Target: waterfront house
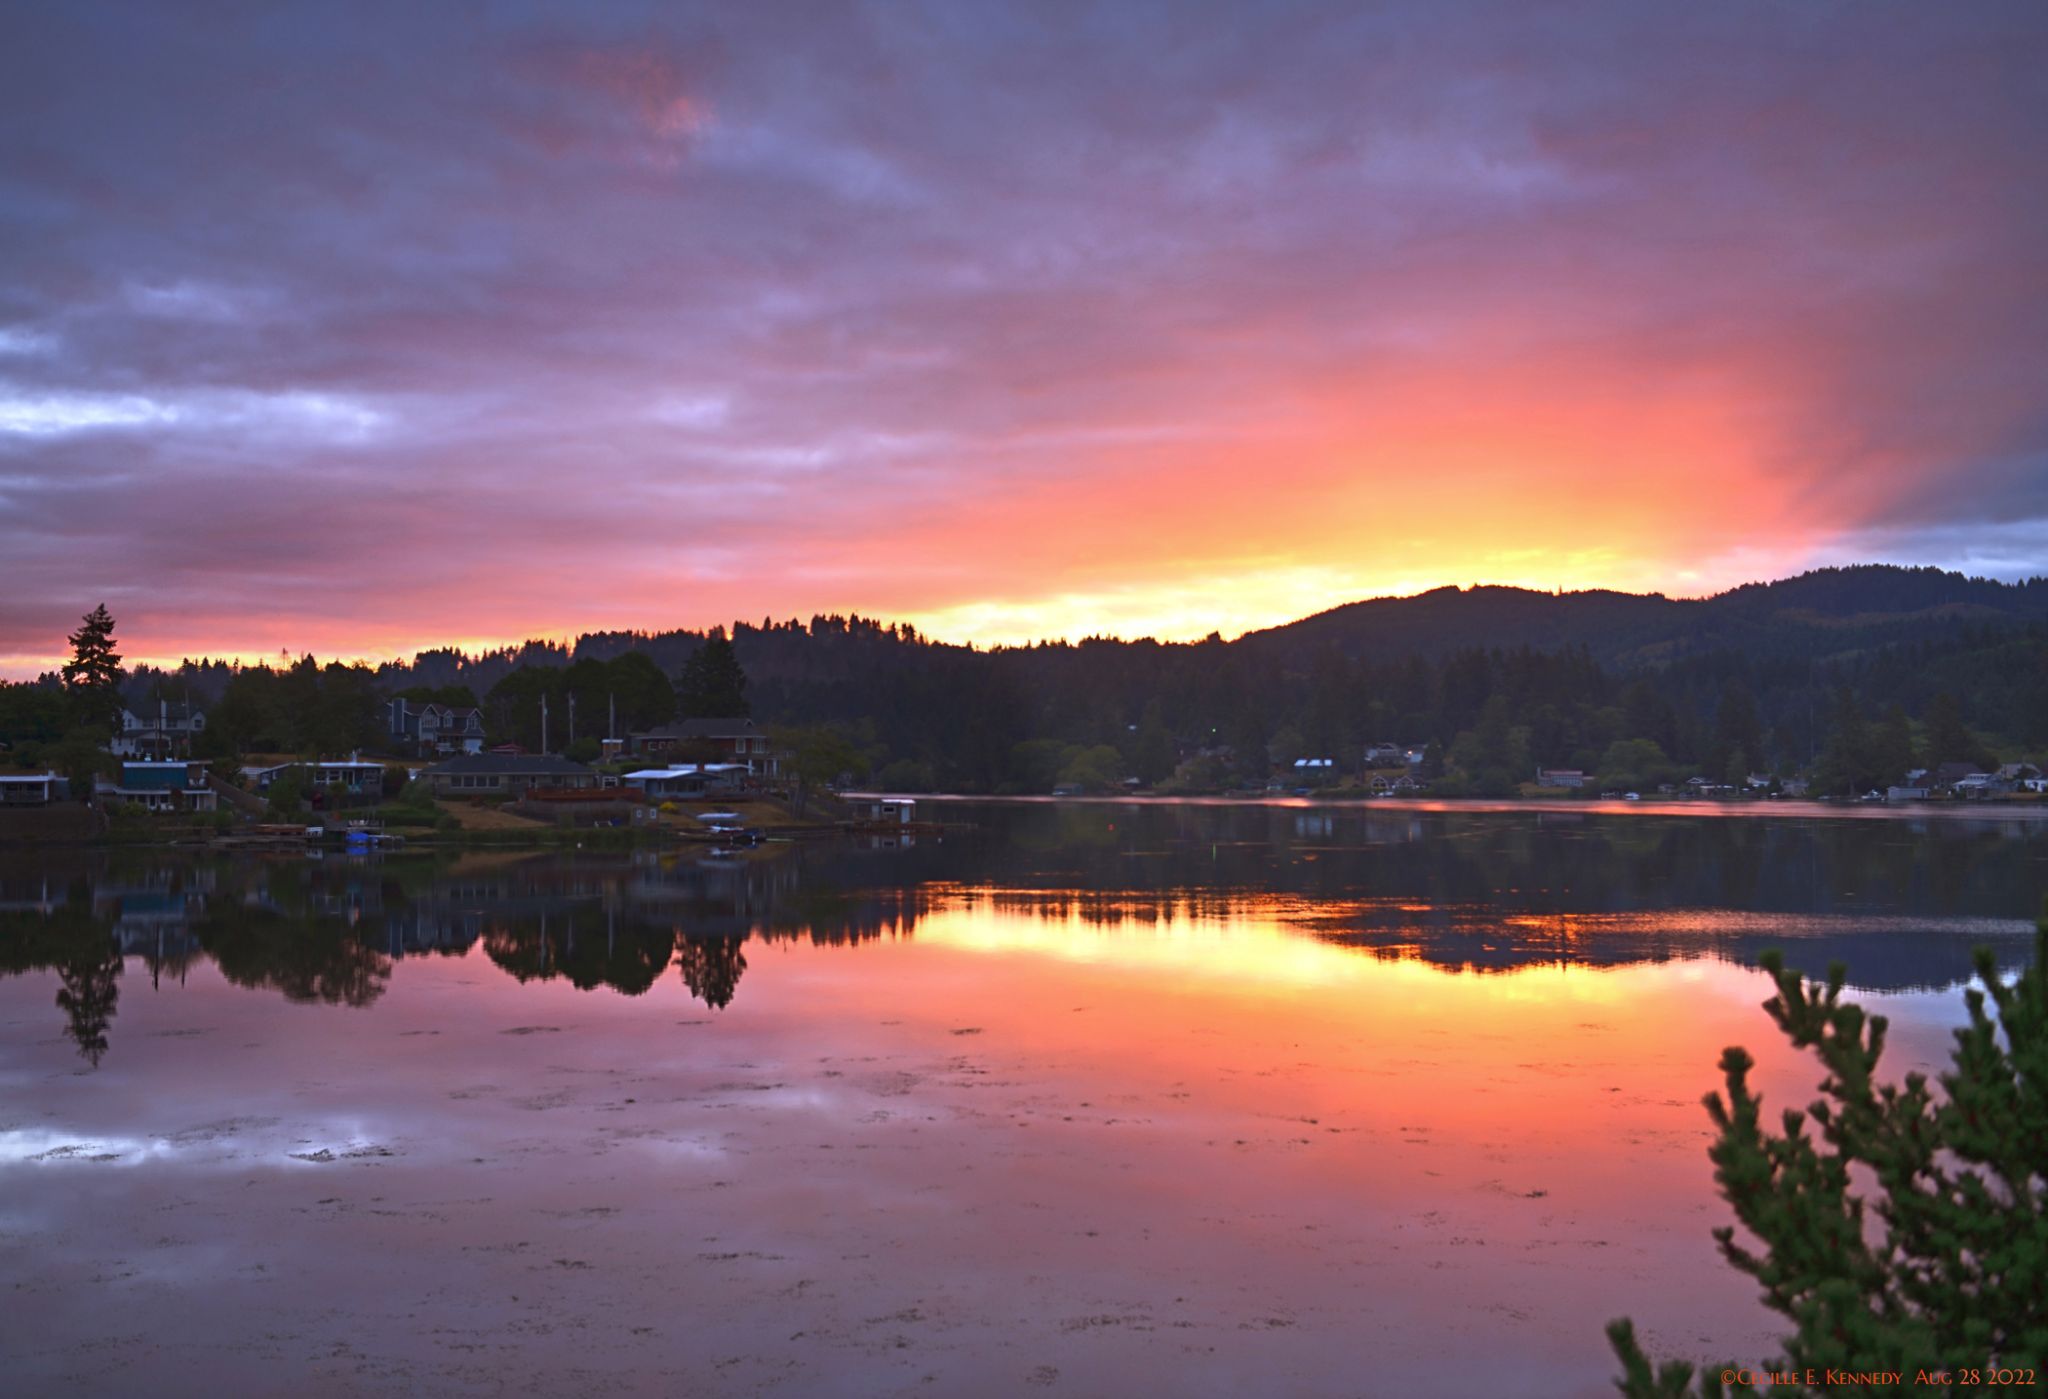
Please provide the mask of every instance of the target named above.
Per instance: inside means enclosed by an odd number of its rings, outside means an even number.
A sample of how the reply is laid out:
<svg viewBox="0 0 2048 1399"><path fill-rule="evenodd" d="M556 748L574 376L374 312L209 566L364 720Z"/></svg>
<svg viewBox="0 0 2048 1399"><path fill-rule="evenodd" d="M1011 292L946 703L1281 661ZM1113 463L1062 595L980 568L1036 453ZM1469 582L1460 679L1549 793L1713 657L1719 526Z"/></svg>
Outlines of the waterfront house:
<svg viewBox="0 0 2048 1399"><path fill-rule="evenodd" d="M481 709L461 708L434 703L417 704L404 698L395 698L390 702L389 729L393 745L420 756L481 753L485 737Z"/></svg>
<svg viewBox="0 0 2048 1399"><path fill-rule="evenodd" d="M216 806L216 794L209 785L205 764L172 760L132 760L122 762L119 778L112 783L102 779L95 784L95 794L101 801L122 803L155 812L180 812L213 811Z"/></svg>
<svg viewBox="0 0 2048 1399"><path fill-rule="evenodd" d="M64 781L53 770L40 773L0 773L0 806L13 807L44 806L57 799L64 789Z"/></svg>
<svg viewBox="0 0 2048 1399"><path fill-rule="evenodd" d="M382 796L384 767L380 763L355 760L293 762L246 770L258 791L266 790L288 773L295 774L308 788L325 789L355 797L378 797Z"/></svg>
<svg viewBox="0 0 2048 1399"><path fill-rule="evenodd" d="M653 756L698 750L726 761L746 764L753 775L772 776L779 775L779 756L772 749L769 737L748 718L701 718L678 721L630 735L630 748L635 755Z"/></svg>
<svg viewBox="0 0 2048 1399"><path fill-rule="evenodd" d="M1407 750L1404 745L1387 742L1377 742L1367 746L1364 752L1364 766L1368 768L1381 767L1393 767L1405 765L1407 761Z"/></svg>
<svg viewBox="0 0 2048 1399"><path fill-rule="evenodd" d="M1976 765L1966 762L1952 761L1940 764L1928 774L1927 785L1934 790L1953 790L1967 778L1984 776Z"/></svg>
<svg viewBox="0 0 2048 1399"><path fill-rule="evenodd" d="M1570 769L1551 769L1538 767L1535 782L1538 787L1571 789L1575 790L1583 787L1587 780L1584 770Z"/></svg>
<svg viewBox="0 0 2048 1399"><path fill-rule="evenodd" d="M518 796L535 789L561 790L597 787L596 773L583 764L553 755L514 755L494 753L462 754L425 768L418 776L436 796Z"/></svg>

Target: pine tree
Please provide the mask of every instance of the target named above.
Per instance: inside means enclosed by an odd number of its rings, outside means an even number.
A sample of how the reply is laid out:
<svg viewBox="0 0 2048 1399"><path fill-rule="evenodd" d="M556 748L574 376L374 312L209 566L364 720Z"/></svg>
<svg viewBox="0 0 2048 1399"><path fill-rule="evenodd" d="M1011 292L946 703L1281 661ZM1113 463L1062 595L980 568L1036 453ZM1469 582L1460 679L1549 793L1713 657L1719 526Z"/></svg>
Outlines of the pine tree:
<svg viewBox="0 0 2048 1399"><path fill-rule="evenodd" d="M1722 1058L1727 1093L1706 1098L1721 1137L1710 1150L1721 1192L1764 1253L1738 1243L1732 1227L1714 1231L1726 1259L1763 1285L1765 1303L1795 1323L1781 1359L1729 1369L1799 1375L1802 1383L1770 1383L1770 1394L1866 1393L1943 1394L1992 1382L1921 1378L1969 1366L2040 1374L2048 1359L2048 1058L2048 908L2043 908L2033 965L2008 985L1989 950L1975 956L1981 988L1966 991L1969 1024L1956 1031L1952 1066L1932 1092L1924 1074L1907 1073L1902 1087L1882 1082L1877 1072L1888 1022L1839 999L1845 972L1834 965L1825 988L1810 987L1773 952L1762 959L1779 993L1764 1007L1796 1047L1813 1050L1827 1070L1822 1101L1784 1112L1782 1136L1763 1127L1761 1100L1748 1088L1749 1054L1731 1047ZM1625 1373L1616 1385L1628 1399L1672 1399L1757 1393L1712 1367L1695 1378L1693 1365L1675 1360L1653 1368L1624 1318L1607 1329ZM1828 1371L1899 1371L1900 1382L1879 1387L1824 1382Z"/></svg>
<svg viewBox="0 0 2048 1399"><path fill-rule="evenodd" d="M685 662L676 685L678 706L684 718L735 718L749 715L750 707L744 693L749 680L738 662L733 645L721 626L712 630L704 645Z"/></svg>
<svg viewBox="0 0 2048 1399"><path fill-rule="evenodd" d="M114 620L103 603L83 618L80 629L68 637L74 656L61 670L77 724L97 730L104 728L110 737L119 727L121 717L119 653L115 649Z"/></svg>

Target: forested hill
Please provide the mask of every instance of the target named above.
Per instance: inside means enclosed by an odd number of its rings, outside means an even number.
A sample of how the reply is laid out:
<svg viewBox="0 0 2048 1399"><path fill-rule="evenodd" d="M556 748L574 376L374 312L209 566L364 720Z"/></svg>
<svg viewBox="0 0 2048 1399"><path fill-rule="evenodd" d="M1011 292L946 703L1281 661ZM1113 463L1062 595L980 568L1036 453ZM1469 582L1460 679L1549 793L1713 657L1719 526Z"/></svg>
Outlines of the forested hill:
<svg viewBox="0 0 2048 1399"><path fill-rule="evenodd" d="M754 718L768 725L835 727L889 786L1045 791L1057 778L1183 780L1194 757L1210 764L1207 782L1263 781L1268 763L1324 755L1353 768L1371 743L1430 745L1442 755L1447 782L1487 791L1525 780L1534 765L1580 767L1636 785L1660 773L1819 772L1842 791L1895 781L1911 763L2043 754L2048 748L2048 579L2008 585L1927 569L1870 566L1818 571L1697 601L1599 591L1559 594L1486 586L1355 603L1232 641L1089 640L987 650L928 641L909 627L841 616L736 625L730 634ZM379 698L407 689L481 703L493 740L538 744L541 695L565 718L573 695L589 738L592 717L616 709L622 726L661 722L678 707L670 685L707 643L705 632L600 633L479 655L437 650L376 671L305 659L279 674L191 662L177 676L139 670L125 689L140 708L160 693L220 707L208 742L250 752L370 747L380 740Z"/></svg>
<svg viewBox="0 0 2048 1399"><path fill-rule="evenodd" d="M1506 587L1440 588L1418 596L1356 602L1243 638L1246 648L1263 656L1298 661L1331 646L1349 658L1417 654L1431 658L1466 649L1584 648L1601 664L1631 669L1710 651L1733 648L1756 660L1800 656L1825 659L1895 643L1936 639L1954 633L1958 622L2002 623L2048 618L2048 578L2010 585L1935 569L1870 565L1818 570L1776 582L1751 584L1702 600L1601 591L1549 593Z"/></svg>

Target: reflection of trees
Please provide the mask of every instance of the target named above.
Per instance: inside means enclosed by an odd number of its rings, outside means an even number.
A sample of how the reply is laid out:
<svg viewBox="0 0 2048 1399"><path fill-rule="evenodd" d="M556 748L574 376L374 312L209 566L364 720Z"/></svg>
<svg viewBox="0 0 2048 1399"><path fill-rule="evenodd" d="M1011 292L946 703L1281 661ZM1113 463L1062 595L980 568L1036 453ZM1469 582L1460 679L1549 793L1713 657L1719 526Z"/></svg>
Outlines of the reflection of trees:
<svg viewBox="0 0 2048 1399"><path fill-rule="evenodd" d="M56 1004L67 1016L66 1035L74 1041L81 1055L96 1068L109 1047L108 1028L116 1013L124 957L111 943L106 943L97 957L81 957L58 968L62 985L56 997Z"/></svg>
<svg viewBox="0 0 2048 1399"><path fill-rule="evenodd" d="M116 1013L123 959L113 939L111 922L93 913L91 885L82 880L70 884L61 901L51 899L48 912L25 909L0 913L0 975L17 975L35 971L56 970L61 984L54 1003L67 1015L66 1034L95 1068L109 1049L109 1027Z"/></svg>
<svg viewBox="0 0 2048 1399"><path fill-rule="evenodd" d="M484 948L491 960L518 980L563 978L584 991L607 985L627 995L640 995L652 987L670 961L676 936L671 929L627 922L608 910L580 907L512 923L496 923L484 932Z"/></svg>
<svg viewBox="0 0 2048 1399"><path fill-rule="evenodd" d="M697 938L685 936L679 940L676 953L682 979L694 997L712 1009L723 1009L732 1001L739 980L746 968L741 937Z"/></svg>
<svg viewBox="0 0 2048 1399"><path fill-rule="evenodd" d="M381 996L391 974L391 958L361 942L342 919L288 917L260 907L229 904L212 912L198 929L201 943L226 979L243 987L276 989L293 1001L368 1006Z"/></svg>

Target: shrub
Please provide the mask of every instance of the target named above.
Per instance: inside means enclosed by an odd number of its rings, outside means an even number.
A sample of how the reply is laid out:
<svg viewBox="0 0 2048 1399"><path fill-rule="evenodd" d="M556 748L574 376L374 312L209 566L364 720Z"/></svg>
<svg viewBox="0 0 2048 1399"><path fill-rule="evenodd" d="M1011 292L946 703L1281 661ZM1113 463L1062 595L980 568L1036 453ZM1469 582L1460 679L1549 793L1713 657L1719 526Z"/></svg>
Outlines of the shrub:
<svg viewBox="0 0 2048 1399"><path fill-rule="evenodd" d="M1820 1102L1784 1112L1782 1136L1762 1127L1762 1102L1748 1087L1749 1054L1731 1047L1721 1060L1727 1091L1705 1100L1721 1135L1710 1151L1721 1192L1765 1252L1751 1252L1728 1227L1714 1231L1726 1259L1762 1284L1764 1302L1795 1324L1782 1356L1761 1369L1801 1377L1791 1387L1753 1369L1701 1373L1676 1360L1653 1369L1625 1319L1607 1329L1625 1373L1617 1386L1631 1399L1758 1393L1746 1380L1761 1380L1772 1393L1946 1393L1990 1383L2000 1367L2041 1377L2048 1360L2048 976L2048 905L2044 905L2032 966L2007 986L1988 951L1979 950L1975 963L1983 988L1965 992L1969 1023L1957 1032L1952 1064L1934 1093L1921 1073L1907 1074L1902 1088L1877 1079L1887 1020L1840 1001L1845 969L1832 966L1826 988L1808 986L1772 952L1762 959L1779 992L1764 1008L1797 1048L1812 1049L1827 1071ZM1829 1372L1900 1371L1895 1385L1831 1382ZM1867 1182L1875 1188L1871 1207L1851 1189Z"/></svg>

